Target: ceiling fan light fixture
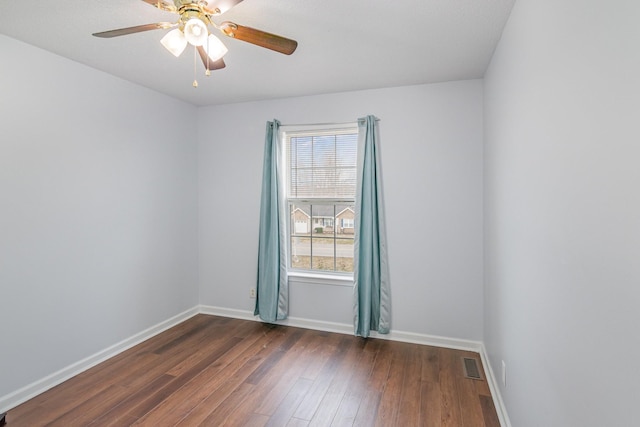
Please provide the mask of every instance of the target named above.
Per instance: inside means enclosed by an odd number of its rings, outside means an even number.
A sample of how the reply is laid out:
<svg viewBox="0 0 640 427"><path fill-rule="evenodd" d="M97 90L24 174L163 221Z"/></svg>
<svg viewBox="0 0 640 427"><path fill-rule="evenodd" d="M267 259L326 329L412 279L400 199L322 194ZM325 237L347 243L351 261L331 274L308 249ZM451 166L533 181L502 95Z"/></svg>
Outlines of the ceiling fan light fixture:
<svg viewBox="0 0 640 427"><path fill-rule="evenodd" d="M201 46L205 44L207 40L208 34L207 26L204 22L197 18L193 18L188 20L184 26L184 36L189 43L195 46Z"/></svg>
<svg viewBox="0 0 640 427"><path fill-rule="evenodd" d="M211 61L216 61L222 58L228 51L228 49L219 38L212 34L208 36L207 43L207 53Z"/></svg>
<svg viewBox="0 0 640 427"><path fill-rule="evenodd" d="M164 11L179 15L177 21L169 22L160 22L93 33L95 37L108 38L149 31L158 29L169 30L160 40L162 45L175 57L179 57L189 44L194 45L194 74L197 63L197 57L200 56L206 71L206 75L210 75L212 70L224 69L226 65L223 58L229 50L220 39L210 33L210 29L220 31L226 36L287 55L291 55L296 50L298 43L294 40L249 27L239 25L229 21L225 21L219 24L211 18L222 14L244 0L143 0L144 2ZM194 88L198 82L194 80Z"/></svg>
<svg viewBox="0 0 640 427"><path fill-rule="evenodd" d="M161 40L161 44L171 53L178 58L187 46L187 40L184 35L180 29L174 29L166 34Z"/></svg>

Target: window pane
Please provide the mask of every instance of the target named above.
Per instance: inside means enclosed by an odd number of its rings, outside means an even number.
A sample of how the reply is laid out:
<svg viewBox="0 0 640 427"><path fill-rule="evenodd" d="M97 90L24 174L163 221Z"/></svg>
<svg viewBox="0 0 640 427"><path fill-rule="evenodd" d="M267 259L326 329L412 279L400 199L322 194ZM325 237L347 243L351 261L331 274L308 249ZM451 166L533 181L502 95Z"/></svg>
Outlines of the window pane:
<svg viewBox="0 0 640 427"><path fill-rule="evenodd" d="M313 236L322 237L326 236L332 239L334 216L334 205L311 205L312 219L312 227L311 231Z"/></svg>
<svg viewBox="0 0 640 427"><path fill-rule="evenodd" d="M309 236L311 229L311 223L310 219L311 207L310 205L301 205L291 204L290 207L291 222L290 229L292 236Z"/></svg>
<svg viewBox="0 0 640 427"><path fill-rule="evenodd" d="M334 271L335 257L334 238L314 238L312 241L312 250L313 252L312 269L317 270L330 271Z"/></svg>
<svg viewBox="0 0 640 427"><path fill-rule="evenodd" d="M353 272L354 256L354 238L336 238L336 271L343 272Z"/></svg>
<svg viewBox="0 0 640 427"><path fill-rule="evenodd" d="M335 222L336 226L336 271L345 272L353 272L354 256L354 240L355 204L344 204L342 205L336 205L336 218Z"/></svg>
<svg viewBox="0 0 640 427"><path fill-rule="evenodd" d="M311 246L310 231L311 223L310 219L311 205L302 205L290 204L290 247L291 257L290 264L292 268L301 269L311 269Z"/></svg>
<svg viewBox="0 0 640 427"><path fill-rule="evenodd" d="M336 234L340 237L348 237L353 236L354 232L355 210L355 205L336 205Z"/></svg>
<svg viewBox="0 0 640 427"><path fill-rule="evenodd" d="M309 270L311 269L311 241L310 237L295 236L291 235L291 268Z"/></svg>

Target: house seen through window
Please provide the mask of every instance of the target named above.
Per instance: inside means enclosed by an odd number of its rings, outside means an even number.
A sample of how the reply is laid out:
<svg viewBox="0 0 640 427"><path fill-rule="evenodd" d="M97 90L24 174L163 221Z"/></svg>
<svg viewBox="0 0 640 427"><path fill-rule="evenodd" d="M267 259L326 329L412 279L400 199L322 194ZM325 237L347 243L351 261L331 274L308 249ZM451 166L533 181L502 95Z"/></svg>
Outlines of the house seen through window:
<svg viewBox="0 0 640 427"><path fill-rule="evenodd" d="M290 218L288 230L290 250L289 269L296 270L322 272L353 273L356 177L357 123L346 127L327 129L288 131L284 133L286 157L286 192Z"/></svg>

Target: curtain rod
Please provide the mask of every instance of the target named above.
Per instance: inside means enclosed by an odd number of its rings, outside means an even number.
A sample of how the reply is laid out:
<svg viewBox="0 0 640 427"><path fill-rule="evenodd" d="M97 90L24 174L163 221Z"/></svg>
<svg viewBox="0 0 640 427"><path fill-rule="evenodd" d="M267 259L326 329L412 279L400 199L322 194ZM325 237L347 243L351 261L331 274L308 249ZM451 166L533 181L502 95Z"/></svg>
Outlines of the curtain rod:
<svg viewBox="0 0 640 427"><path fill-rule="evenodd" d="M358 121L360 119L355 119L357 120L349 122L333 123L316 123L294 124L285 124L281 123L280 126L283 127L292 127L313 126L341 126L352 125L353 123ZM380 119L376 117L376 121L380 121Z"/></svg>

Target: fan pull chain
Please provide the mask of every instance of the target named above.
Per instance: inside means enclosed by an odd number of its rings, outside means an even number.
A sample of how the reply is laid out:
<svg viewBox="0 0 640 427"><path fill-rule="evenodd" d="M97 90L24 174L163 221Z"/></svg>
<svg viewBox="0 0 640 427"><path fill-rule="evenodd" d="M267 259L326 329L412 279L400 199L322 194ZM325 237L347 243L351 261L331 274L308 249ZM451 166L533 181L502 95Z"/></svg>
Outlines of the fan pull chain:
<svg viewBox="0 0 640 427"><path fill-rule="evenodd" d="M208 54L209 52L209 38L207 38L207 59L205 75L207 77L211 75L209 64L209 58L210 58Z"/></svg>
<svg viewBox="0 0 640 427"><path fill-rule="evenodd" d="M198 87L198 83L196 79L196 75L197 59L197 49L194 45L194 76L193 87L196 88Z"/></svg>

